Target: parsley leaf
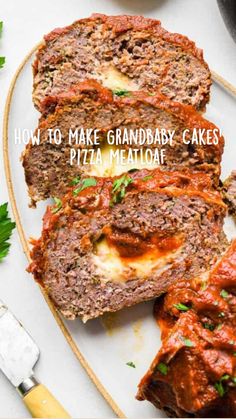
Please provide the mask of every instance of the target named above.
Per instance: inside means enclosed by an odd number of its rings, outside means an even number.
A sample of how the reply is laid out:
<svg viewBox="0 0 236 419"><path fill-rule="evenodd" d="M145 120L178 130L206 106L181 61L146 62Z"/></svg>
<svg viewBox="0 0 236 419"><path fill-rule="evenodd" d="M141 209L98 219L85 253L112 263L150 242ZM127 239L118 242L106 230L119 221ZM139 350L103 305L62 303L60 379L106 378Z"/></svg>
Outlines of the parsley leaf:
<svg viewBox="0 0 236 419"><path fill-rule="evenodd" d="M203 326L204 328L209 330L212 331L215 329L215 325L210 323L204 323Z"/></svg>
<svg viewBox="0 0 236 419"><path fill-rule="evenodd" d="M73 191L73 195L76 196L82 191L87 188L92 186L96 186L97 182L95 178L85 178L80 181L80 186Z"/></svg>
<svg viewBox="0 0 236 419"><path fill-rule="evenodd" d="M223 397L225 393L225 390L223 385L221 381L217 382L214 384L214 386L220 396L221 397Z"/></svg>
<svg viewBox="0 0 236 419"><path fill-rule="evenodd" d="M156 366L156 369L163 375L167 375L168 371L168 367L165 363L161 362Z"/></svg>
<svg viewBox="0 0 236 419"><path fill-rule="evenodd" d="M220 296L224 297L222 298L227 298L229 294L226 290L222 289L221 294L220 292Z"/></svg>
<svg viewBox="0 0 236 419"><path fill-rule="evenodd" d="M134 368L136 368L136 365L131 361L130 361L125 364L128 366Z"/></svg>
<svg viewBox="0 0 236 419"><path fill-rule="evenodd" d="M62 207L62 203L61 199L54 197L55 204L56 206L50 211L54 214L57 213Z"/></svg>
<svg viewBox="0 0 236 419"><path fill-rule="evenodd" d="M214 384L214 386L221 398L222 397L223 397L226 391L226 389L224 387L222 382L227 380L230 379L230 375L226 374L224 374L220 379L219 381Z"/></svg>
<svg viewBox="0 0 236 419"><path fill-rule="evenodd" d="M191 308L181 303L177 303L179 304L174 304L174 307L178 309L180 311L186 312L187 311Z"/></svg>
<svg viewBox="0 0 236 419"><path fill-rule="evenodd" d="M81 178L79 177L81 176L76 176L78 177L73 178L71 182L70 181L70 186L74 186L78 184L79 183Z"/></svg>
<svg viewBox="0 0 236 419"><path fill-rule="evenodd" d="M230 375L226 374L224 374L221 378L220 380L223 381L228 380L230 377Z"/></svg>
<svg viewBox="0 0 236 419"><path fill-rule="evenodd" d="M205 291L207 287L208 286L207 281L203 281L200 288L201 291Z"/></svg>
<svg viewBox="0 0 236 419"><path fill-rule="evenodd" d="M0 69L3 68L3 67L5 63L5 57L0 57Z"/></svg>
<svg viewBox="0 0 236 419"><path fill-rule="evenodd" d="M148 175L144 177L143 176L142 181L144 181L144 182L149 180L153 178L153 176L152 175Z"/></svg>
<svg viewBox="0 0 236 419"><path fill-rule="evenodd" d="M1 55L0 60L0 69L4 66L5 62L5 57L2 57ZM3 27L3 23L4 22L0 21L0 38L2 33Z"/></svg>
<svg viewBox="0 0 236 419"><path fill-rule="evenodd" d="M118 90L114 90L113 93L117 96L121 97L125 97L130 96L130 92L128 90L124 89L116 89Z"/></svg>
<svg viewBox="0 0 236 419"><path fill-rule="evenodd" d="M4 204L0 206L0 261L8 254L10 246L10 243L7 241L11 238L12 231L15 227L15 222L12 222L9 216L8 215L7 203L4 203Z"/></svg>
<svg viewBox="0 0 236 419"><path fill-rule="evenodd" d="M132 168L128 170L128 173L133 173L138 171L140 170L136 168Z"/></svg>
<svg viewBox="0 0 236 419"><path fill-rule="evenodd" d="M133 181L133 179L126 174L121 177L117 179L113 182L112 193L112 198L110 202L110 206L114 206L113 205L118 203L121 202L124 197L126 193L126 189L130 183L131 184Z"/></svg>
<svg viewBox="0 0 236 419"><path fill-rule="evenodd" d="M182 341L184 342L185 346L189 347L193 347L194 346L193 342L189 339L188 338L182 337Z"/></svg>

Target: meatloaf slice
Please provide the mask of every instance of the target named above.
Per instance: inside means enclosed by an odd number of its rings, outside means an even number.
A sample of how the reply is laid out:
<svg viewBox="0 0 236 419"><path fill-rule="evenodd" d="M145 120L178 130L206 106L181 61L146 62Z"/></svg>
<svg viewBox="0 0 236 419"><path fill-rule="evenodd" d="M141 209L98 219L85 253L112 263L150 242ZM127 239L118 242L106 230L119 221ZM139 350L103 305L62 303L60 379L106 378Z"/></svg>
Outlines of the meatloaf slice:
<svg viewBox="0 0 236 419"><path fill-rule="evenodd" d="M236 417L236 296L236 239L228 249L220 261L209 271L191 280L180 281L171 286L166 296L155 302L155 315L162 332L162 347L147 373L139 385L138 399L148 400L171 416L176 417Z"/></svg>
<svg viewBox="0 0 236 419"><path fill-rule="evenodd" d="M159 142L148 144L148 139L143 145L137 144L134 139L132 144L123 144L118 147L126 150L127 155L131 148L141 153L140 149L148 149L154 156L157 150L165 149L165 158L163 167L172 170L189 167L193 170L205 171L211 174L217 183L219 178L221 157L223 150L224 140L216 126L203 118L192 107L173 102L158 93L153 96L143 92L126 92L126 97L113 96L112 92L95 81L90 80L75 86L72 90L62 95L45 99L43 106L43 114L36 133L40 130L40 145L35 145L31 142L27 147L23 155L23 164L30 197L34 203L50 196L62 196L66 191L71 180L82 173L102 175L116 175L124 171L124 166L119 166L115 159L109 164L107 137L111 129L116 133L118 128L121 133L135 131L141 129L150 131L154 135L157 130L175 131L173 141L164 145ZM102 165L83 164L83 160L78 163L76 159L70 165L70 155L72 147L76 152L94 149L95 153L94 160L100 148L103 156ZM69 141L70 128L74 132L81 129L89 129L98 130L99 146L79 144L74 137ZM207 143L207 137L214 137L213 131L216 133L216 144L209 145L197 144L191 140L194 135L200 140L201 131L205 143ZM49 140L49 130L61 129L62 141L59 145ZM187 145L183 140L184 130L188 130L186 138ZM92 156L90 151L88 157ZM138 167L135 162L134 167Z"/></svg>
<svg viewBox="0 0 236 419"><path fill-rule="evenodd" d="M224 249L226 241L222 228L223 219L225 214L225 207L218 192L212 191L210 177L204 174L184 174L179 172L167 173L157 169L150 171L144 169L113 178L84 178L56 205L48 208L45 215L42 236L38 241L34 241L34 246L31 253L32 261L29 269L45 288L48 294L65 318L73 319L79 316L85 321L99 316L106 312L113 312L157 296L166 291L169 286L181 278L189 278L207 268Z"/></svg>
<svg viewBox="0 0 236 419"><path fill-rule="evenodd" d="M56 29L44 37L44 41L38 50L33 67L34 81L33 99L36 106L39 110L42 102L47 96L53 96L69 89L71 85L89 78L95 79L103 83L107 88L118 89L159 91L173 100L183 103L192 105L199 110L204 110L209 100L209 93L211 82L210 72L208 66L204 60L202 50L197 49L194 43L184 36L178 34L170 33L162 28L160 21L139 16L107 16L99 14L95 14L88 18L79 20L70 26L60 29Z"/></svg>
<svg viewBox="0 0 236 419"><path fill-rule="evenodd" d="M224 198L229 208L229 213L232 214L235 219L236 219L236 172L234 169L231 174L226 180L223 185L223 192Z"/></svg>

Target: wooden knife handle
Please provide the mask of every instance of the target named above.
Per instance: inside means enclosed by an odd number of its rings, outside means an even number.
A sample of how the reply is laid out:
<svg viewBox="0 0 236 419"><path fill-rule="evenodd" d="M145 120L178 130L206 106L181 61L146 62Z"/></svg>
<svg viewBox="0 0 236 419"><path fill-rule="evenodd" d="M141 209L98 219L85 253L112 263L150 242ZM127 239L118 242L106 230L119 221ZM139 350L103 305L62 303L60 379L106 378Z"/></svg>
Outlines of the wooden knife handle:
<svg viewBox="0 0 236 419"><path fill-rule="evenodd" d="M31 414L33 418L64 418L66 419L71 417L65 410L60 403L59 403L45 386L41 384L38 384L29 391L23 398L24 403L27 408Z"/></svg>

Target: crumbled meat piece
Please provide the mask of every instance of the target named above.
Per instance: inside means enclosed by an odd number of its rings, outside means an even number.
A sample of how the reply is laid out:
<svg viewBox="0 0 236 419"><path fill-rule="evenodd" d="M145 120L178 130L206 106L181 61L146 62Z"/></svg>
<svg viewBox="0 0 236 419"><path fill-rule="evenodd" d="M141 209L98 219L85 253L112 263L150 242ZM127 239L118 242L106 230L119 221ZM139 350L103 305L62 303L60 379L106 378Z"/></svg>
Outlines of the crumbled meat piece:
<svg viewBox="0 0 236 419"><path fill-rule="evenodd" d="M143 400L148 400L174 417L236 417L236 296L236 240L234 240L224 255L211 270L191 279L179 281L170 287L167 294L156 302L154 312L162 333L162 346L147 373L139 384L138 399Z"/></svg>
<svg viewBox="0 0 236 419"><path fill-rule="evenodd" d="M229 176L223 184L223 195L226 202L229 208L230 215L231 213L235 219L236 217L236 171L232 171L231 175Z"/></svg>

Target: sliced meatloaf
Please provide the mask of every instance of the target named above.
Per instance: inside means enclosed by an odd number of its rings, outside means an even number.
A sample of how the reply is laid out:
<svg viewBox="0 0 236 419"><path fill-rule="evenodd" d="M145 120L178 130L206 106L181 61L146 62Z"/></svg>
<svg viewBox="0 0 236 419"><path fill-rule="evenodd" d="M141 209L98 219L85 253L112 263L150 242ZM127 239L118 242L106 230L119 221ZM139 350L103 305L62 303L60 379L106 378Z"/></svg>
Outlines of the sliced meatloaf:
<svg viewBox="0 0 236 419"><path fill-rule="evenodd" d="M209 271L189 281L180 281L170 288L166 296L155 302L155 315L162 332L162 346L157 356L139 386L138 398L142 400L146 399L153 403L157 408L162 408L170 417L236 417L236 294L236 240L231 245L220 261Z"/></svg>
<svg viewBox="0 0 236 419"><path fill-rule="evenodd" d="M229 208L229 213L232 214L235 219L236 219L236 172L234 169L231 174L226 180L223 185L223 192L224 198Z"/></svg>
<svg viewBox="0 0 236 419"><path fill-rule="evenodd" d="M53 96L69 89L71 85L88 78L92 78L102 82L107 88L118 89L159 91L170 98L181 103L190 104L199 110L204 110L209 100L209 93L211 82L211 78L209 69L203 58L202 50L197 49L194 43L184 36L166 31L158 20L150 19L139 16L107 16L99 14L95 14L88 18L79 20L70 26L60 29L56 29L44 37L44 43L39 47L33 67L34 75L34 84L33 99L36 106L39 110L42 102L47 96Z"/></svg>
<svg viewBox="0 0 236 419"><path fill-rule="evenodd" d="M142 146L134 140L129 145L125 141L118 147L125 150L127 155L131 148L139 151L138 157L142 150L149 149L154 156L157 150L165 149L165 159L162 167L171 170L188 168L205 171L211 174L217 185L219 177L221 157L223 150L224 140L216 126L203 118L192 107L173 102L159 94L152 95L142 92L127 92L125 97L113 96L112 92L95 81L90 80L75 86L72 90L64 94L46 99L43 105L43 115L36 131L40 130L40 145L29 144L23 155L23 164L30 197L33 203L51 196L62 196L66 191L71 180L82 173L89 174L98 174L103 176L107 174L114 175L126 170L123 166L119 166L114 157L109 166L107 139L111 129L116 134L118 129L121 133L137 132L140 128L155 134L156 130L175 131L172 144L170 140L164 145L157 141L151 144L146 140ZM84 164L83 160L78 163L76 159L70 165L70 155L72 147L76 152L94 149L95 154L94 160L99 148L103 154L102 165ZM99 145L85 145L74 138L69 139L70 129L74 130L88 129L97 130L99 139ZM57 144L49 139L49 130L61 129L62 137L62 142ZM215 131L218 144L207 145L207 137L213 137ZM192 139L195 135L200 143L201 131L204 143L197 144ZM183 136L187 131L186 140L183 142ZM90 151L87 158L91 157ZM170 134L166 134L169 139Z"/></svg>
<svg viewBox="0 0 236 419"><path fill-rule="evenodd" d="M210 177L204 174L184 174L180 172L167 173L157 169L150 171L144 169L113 178L85 178L78 182L65 197L54 206L48 208L45 215L42 236L38 241L34 241L31 255L32 261L29 269L45 288L48 294L65 318L73 319L79 316L85 321L99 316L106 312L113 312L157 296L166 291L169 286L181 278L190 278L209 267L224 249L226 241L222 228L223 219L225 214L225 207L218 192L212 190Z"/></svg>

